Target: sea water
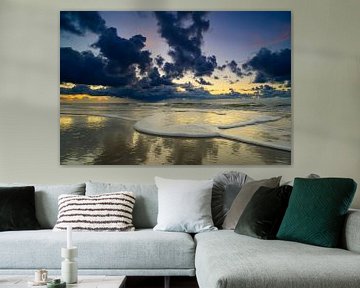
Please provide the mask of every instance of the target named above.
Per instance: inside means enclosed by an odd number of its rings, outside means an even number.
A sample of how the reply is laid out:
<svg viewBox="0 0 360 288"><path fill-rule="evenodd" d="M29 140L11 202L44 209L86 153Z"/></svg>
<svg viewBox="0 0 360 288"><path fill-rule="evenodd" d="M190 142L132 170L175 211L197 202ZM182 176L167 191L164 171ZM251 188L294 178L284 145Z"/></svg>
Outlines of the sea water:
<svg viewBox="0 0 360 288"><path fill-rule="evenodd" d="M267 99L235 100L210 100L200 101L176 100L169 102L148 103L132 101L124 101L120 103L61 103L60 120L61 164L100 164L104 165L123 164L146 164L150 165L173 164L234 164L247 165L278 164L291 164L291 98L269 98Z"/></svg>

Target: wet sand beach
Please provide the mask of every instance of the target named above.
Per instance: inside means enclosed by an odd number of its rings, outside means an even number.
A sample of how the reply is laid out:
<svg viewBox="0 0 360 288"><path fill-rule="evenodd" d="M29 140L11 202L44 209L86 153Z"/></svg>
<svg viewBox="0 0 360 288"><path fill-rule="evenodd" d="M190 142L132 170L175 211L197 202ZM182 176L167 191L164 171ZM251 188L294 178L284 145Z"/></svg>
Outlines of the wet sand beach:
<svg viewBox="0 0 360 288"><path fill-rule="evenodd" d="M260 112L258 108L244 109L240 108L208 107L201 106L195 109L194 105L186 109L176 106L166 107L160 104L132 105L125 104L119 105L103 104L99 105L89 104L67 104L61 106L60 124L60 161L62 165L167 165L171 164L180 165L206 165L219 164L242 165L262 165L267 164L278 165L283 164L287 165L291 163L291 151L266 147L267 144L283 147L290 147L291 133L291 119L289 111L276 109L276 114L267 107ZM150 128L150 132L134 129L135 124L144 119L148 119L153 115L162 115L159 121L163 123L145 121ZM238 123L248 123L254 119L264 119L264 115L274 121L242 126ZM249 139L266 145L257 145L245 143L236 139ZM195 134L190 137L183 137L181 131L190 131ZM200 137L195 133L203 132L205 128L206 133L216 131L208 137L204 134ZM217 129L220 125L234 127L225 129ZM169 136L162 131L176 131ZM220 136L216 135L220 130Z"/></svg>

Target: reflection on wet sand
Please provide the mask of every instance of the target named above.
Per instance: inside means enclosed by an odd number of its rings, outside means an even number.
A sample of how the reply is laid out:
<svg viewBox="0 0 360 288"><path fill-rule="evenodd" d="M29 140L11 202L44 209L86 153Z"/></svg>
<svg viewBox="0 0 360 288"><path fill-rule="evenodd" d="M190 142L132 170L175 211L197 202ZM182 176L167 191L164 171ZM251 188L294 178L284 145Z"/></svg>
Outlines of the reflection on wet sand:
<svg viewBox="0 0 360 288"><path fill-rule="evenodd" d="M89 127L97 128L101 128L104 127L106 122L108 118L99 116L97 116L90 115L86 117L86 121L87 121Z"/></svg>
<svg viewBox="0 0 360 288"><path fill-rule="evenodd" d="M188 138L158 137L137 132L133 129L134 121L124 121L119 119L96 116L62 115L60 119L61 137L60 147L61 151L61 164L67 164L74 165L85 164L89 165L93 164L108 165L125 164L129 165L142 164L154 165L171 164L186 164L190 165L209 164L236 164L241 165L260 164L290 164L290 152L282 151L243 143L220 138Z"/></svg>
<svg viewBox="0 0 360 288"><path fill-rule="evenodd" d="M73 117L69 116L61 116L60 119L60 129L62 130L66 130L70 128L71 128L71 127L73 123Z"/></svg>

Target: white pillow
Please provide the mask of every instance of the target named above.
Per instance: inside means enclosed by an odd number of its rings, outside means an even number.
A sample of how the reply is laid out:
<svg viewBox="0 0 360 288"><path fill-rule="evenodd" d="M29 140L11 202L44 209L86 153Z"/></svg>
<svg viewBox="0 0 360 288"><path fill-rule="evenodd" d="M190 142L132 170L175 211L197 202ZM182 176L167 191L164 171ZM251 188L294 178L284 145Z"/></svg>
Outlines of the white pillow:
<svg viewBox="0 0 360 288"><path fill-rule="evenodd" d="M183 232L194 233L217 230L213 222L211 212L211 204L213 180L205 180L201 181L191 180L178 180L155 177L155 182L158 189L158 211L157 224L154 228L154 230Z"/></svg>

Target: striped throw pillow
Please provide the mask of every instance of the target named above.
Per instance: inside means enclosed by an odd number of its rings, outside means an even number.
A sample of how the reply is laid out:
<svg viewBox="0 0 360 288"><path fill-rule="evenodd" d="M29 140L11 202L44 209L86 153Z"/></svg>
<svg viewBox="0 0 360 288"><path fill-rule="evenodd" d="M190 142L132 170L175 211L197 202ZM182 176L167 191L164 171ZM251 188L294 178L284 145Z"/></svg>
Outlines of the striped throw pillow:
<svg viewBox="0 0 360 288"><path fill-rule="evenodd" d="M88 196L68 195L64 194L59 196L58 201L58 218L54 230L57 231L66 230L68 225L72 226L73 231L133 231L134 227L132 221L132 213L135 202L135 197L133 192L129 192L124 192L109 193L98 195Z"/></svg>

